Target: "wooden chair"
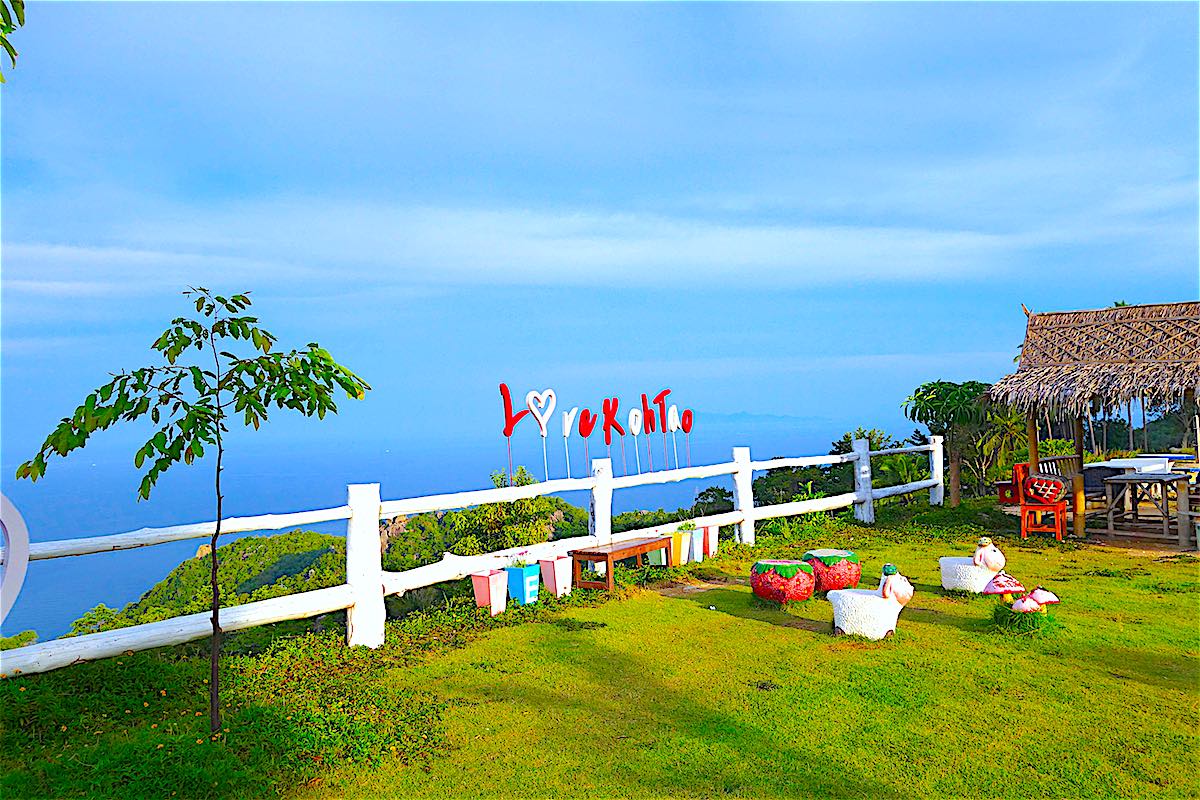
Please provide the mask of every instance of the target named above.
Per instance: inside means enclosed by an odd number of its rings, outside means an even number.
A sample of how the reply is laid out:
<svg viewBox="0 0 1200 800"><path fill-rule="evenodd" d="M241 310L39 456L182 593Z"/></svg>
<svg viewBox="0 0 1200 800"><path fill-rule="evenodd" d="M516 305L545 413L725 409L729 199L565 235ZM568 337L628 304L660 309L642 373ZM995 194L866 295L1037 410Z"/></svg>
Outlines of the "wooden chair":
<svg viewBox="0 0 1200 800"><path fill-rule="evenodd" d="M1062 541L1066 534L1068 480L1060 475L1038 472L1028 474L1021 483L1021 501L1020 510L1022 539L1026 539L1029 533L1053 533L1057 541ZM1051 522L1046 522L1046 515L1053 517Z"/></svg>

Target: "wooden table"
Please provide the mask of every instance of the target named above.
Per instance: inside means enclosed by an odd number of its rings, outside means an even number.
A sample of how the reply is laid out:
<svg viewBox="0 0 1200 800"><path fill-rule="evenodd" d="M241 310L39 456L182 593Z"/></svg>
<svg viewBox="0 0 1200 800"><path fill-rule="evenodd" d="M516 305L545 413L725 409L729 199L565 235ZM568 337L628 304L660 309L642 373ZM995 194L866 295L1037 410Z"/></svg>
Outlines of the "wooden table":
<svg viewBox="0 0 1200 800"><path fill-rule="evenodd" d="M614 562L636 556L638 567L642 566L643 554L660 549L666 551L665 559L668 566L673 566L671 557L670 536L632 540L570 551L569 555L573 558L573 569L574 587L613 590L614 586L613 568ZM581 573L583 562L602 562L606 565L604 582L581 580Z"/></svg>
<svg viewBox="0 0 1200 800"><path fill-rule="evenodd" d="M1118 503L1126 502L1126 508L1119 511L1119 517L1126 523L1132 515L1132 524L1139 524L1139 505L1143 499L1149 501L1162 516L1162 538L1167 539L1177 538L1180 546L1185 549L1189 548L1192 528L1190 509L1188 475L1166 472L1136 472L1105 478L1106 512L1109 534L1138 533L1134 530L1117 531L1114 526ZM1175 497L1177 524L1177 537L1172 537L1170 531L1171 518L1170 507L1172 489Z"/></svg>

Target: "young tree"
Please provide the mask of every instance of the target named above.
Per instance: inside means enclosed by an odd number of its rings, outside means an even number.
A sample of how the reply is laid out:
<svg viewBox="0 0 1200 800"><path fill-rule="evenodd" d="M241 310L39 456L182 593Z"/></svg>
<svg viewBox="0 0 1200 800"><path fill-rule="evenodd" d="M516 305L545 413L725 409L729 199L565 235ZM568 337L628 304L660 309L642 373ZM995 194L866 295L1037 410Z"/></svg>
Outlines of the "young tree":
<svg viewBox="0 0 1200 800"><path fill-rule="evenodd" d="M134 465L144 472L138 492L139 499L147 499L160 476L179 461L189 465L203 457L208 446L215 450L214 486L216 522L210 545L212 631L210 691L210 721L213 732L220 728L218 659L221 639L218 575L218 544L223 516L222 467L229 421L236 417L256 429L267 419L270 406L320 418L337 411L334 395L340 390L352 399L362 399L371 387L315 343L287 352L271 352L277 337L258 326L258 318L243 313L252 305L247 293L219 296L204 288L190 288L183 294L194 302L197 317L178 317L151 345L167 363L113 374L111 380L90 393L70 418L64 418L44 442L36 455L17 469L17 477L35 481L44 475L50 455L62 456L84 447L92 434L121 422L131 422L148 415L157 429L134 456ZM240 346L250 354L239 355L226 348ZM190 364L186 358L193 348L196 352Z"/></svg>
<svg viewBox="0 0 1200 800"><path fill-rule="evenodd" d="M945 437L949 461L950 507L957 507L961 500L961 484L962 450L968 436L967 428L981 421L984 415L983 394L990 388L988 384L970 380L960 384L946 381L934 381L920 385L903 404L903 410L909 419L926 425L932 434Z"/></svg>

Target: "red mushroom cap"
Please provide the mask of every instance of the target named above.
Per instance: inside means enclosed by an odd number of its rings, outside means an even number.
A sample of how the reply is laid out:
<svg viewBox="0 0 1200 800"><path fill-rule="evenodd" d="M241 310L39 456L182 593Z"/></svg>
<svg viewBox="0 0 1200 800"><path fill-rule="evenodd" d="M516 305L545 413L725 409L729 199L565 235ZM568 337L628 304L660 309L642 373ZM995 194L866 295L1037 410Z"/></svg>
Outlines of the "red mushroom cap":
<svg viewBox="0 0 1200 800"><path fill-rule="evenodd" d="M1059 599L1056 595L1040 586L1039 586L1027 595L1041 605L1048 605L1061 603Z"/></svg>
<svg viewBox="0 0 1200 800"><path fill-rule="evenodd" d="M1027 596L1015 601L1012 606L1012 611L1020 613L1030 613L1042 610L1042 607L1038 602L1031 597Z"/></svg>
<svg viewBox="0 0 1200 800"><path fill-rule="evenodd" d="M1016 579L1012 576L1004 572L1000 572L991 579L983 591L984 595L994 595L1017 594L1025 591L1025 587Z"/></svg>

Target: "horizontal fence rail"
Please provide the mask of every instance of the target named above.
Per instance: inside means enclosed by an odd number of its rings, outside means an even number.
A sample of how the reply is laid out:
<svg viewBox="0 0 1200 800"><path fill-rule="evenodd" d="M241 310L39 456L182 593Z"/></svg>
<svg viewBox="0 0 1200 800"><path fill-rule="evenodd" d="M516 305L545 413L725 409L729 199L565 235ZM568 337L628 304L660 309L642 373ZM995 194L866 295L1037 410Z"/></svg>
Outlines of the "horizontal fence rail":
<svg viewBox="0 0 1200 800"><path fill-rule="evenodd" d="M858 521L874 522L873 501L928 489L930 504L941 504L944 495L942 437L932 437L928 445L870 451L867 440L854 440L851 453L751 461L749 448L734 448L732 462L613 477L610 459L593 459L590 477L386 501L380 501L378 484L350 485L347 505L314 511L229 518L222 521L222 534L252 531L270 531L330 521L347 520L347 580L343 585L221 608L221 629L234 631L282 621L347 610L347 644L377 647L384 643L384 597L465 577L478 571L567 554L571 550L675 532L685 521L667 523L616 533L612 532L612 496L617 489L729 475L734 483L734 510L685 520L699 527L735 526L736 541L753 546L756 521L853 507ZM378 521L400 516L459 509L486 503L502 503L571 491L589 491L589 535L552 541L475 556L444 555L439 562L400 572L383 571ZM212 631L209 611L119 629L54 640L0 652L0 677L43 672L82 662L205 638ZM854 492L765 506L754 505L752 483L755 471L853 464ZM215 521L160 528L146 528L121 534L35 543L30 546L31 560L95 554L213 535ZM903 453L928 453L930 478L896 486L873 488L870 457Z"/></svg>
<svg viewBox="0 0 1200 800"><path fill-rule="evenodd" d="M591 490L595 485L595 478L562 479L532 484L426 496L385 502L381 503L381 520L399 516L457 509L489 503L500 503L571 491Z"/></svg>
<svg viewBox="0 0 1200 800"><path fill-rule="evenodd" d="M787 468L795 468L830 465L855 462L859 459L858 453L848 453L846 454L835 454L819 456L813 456L790 458L781 458L752 462L751 467L757 471Z"/></svg>
<svg viewBox="0 0 1200 800"><path fill-rule="evenodd" d="M877 456L924 452L930 452L936 447L932 444L926 445L918 445L903 447L899 447L869 451L872 457Z"/></svg>
<svg viewBox="0 0 1200 800"><path fill-rule="evenodd" d="M156 528L146 528L124 533L103 536L30 543L30 561L131 549L191 539L212 537L216 526L215 521ZM347 505L335 508L304 512L226 518L222 522L222 535L251 531L276 530L350 518L351 508ZM4 561L5 551L0 547L0 564Z"/></svg>
<svg viewBox="0 0 1200 800"><path fill-rule="evenodd" d="M0 668L6 676L43 672L77 663L115 656L128 652L180 644L206 637L211 634L211 612L207 611L155 622L39 643L3 652L0 658ZM349 606L350 586L340 586L304 592L221 609L221 628L225 633L287 620L306 618L345 609Z"/></svg>

